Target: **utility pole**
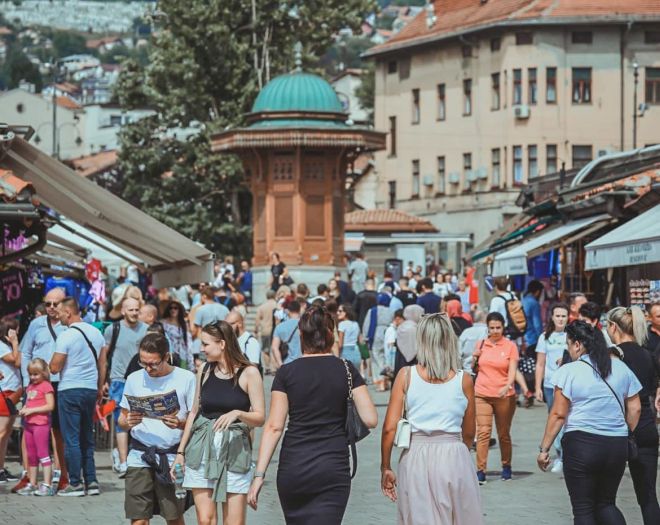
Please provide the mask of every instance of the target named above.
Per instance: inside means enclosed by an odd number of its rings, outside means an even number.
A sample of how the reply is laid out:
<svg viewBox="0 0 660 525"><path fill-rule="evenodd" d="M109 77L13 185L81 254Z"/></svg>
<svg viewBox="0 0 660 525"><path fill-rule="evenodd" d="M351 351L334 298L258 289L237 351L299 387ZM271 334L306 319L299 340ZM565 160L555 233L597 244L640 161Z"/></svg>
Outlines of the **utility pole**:
<svg viewBox="0 0 660 525"><path fill-rule="evenodd" d="M52 156L57 159L58 157L57 130L57 89L56 85L57 79L57 62L53 62L53 95L52 102L53 106L52 123Z"/></svg>
<svg viewBox="0 0 660 525"><path fill-rule="evenodd" d="M639 65L637 61L633 61L634 77L633 103L633 130L632 134L633 140L633 149L637 149L637 117L638 119L637 110L637 91L639 79Z"/></svg>

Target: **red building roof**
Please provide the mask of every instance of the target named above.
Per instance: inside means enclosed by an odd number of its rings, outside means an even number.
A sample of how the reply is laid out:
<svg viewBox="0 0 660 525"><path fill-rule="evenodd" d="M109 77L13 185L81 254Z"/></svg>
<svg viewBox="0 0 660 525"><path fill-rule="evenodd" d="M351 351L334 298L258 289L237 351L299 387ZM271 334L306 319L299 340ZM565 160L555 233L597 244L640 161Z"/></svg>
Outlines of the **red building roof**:
<svg viewBox="0 0 660 525"><path fill-rule="evenodd" d="M69 164L80 176L87 177L109 170L117 163L117 150L109 150L86 156L71 159L65 163Z"/></svg>
<svg viewBox="0 0 660 525"><path fill-rule="evenodd" d="M427 220L409 214L399 210L383 209L375 209L371 210L358 210L345 214L345 231L350 232L408 232L412 233L427 232L438 232L437 228Z"/></svg>
<svg viewBox="0 0 660 525"><path fill-rule="evenodd" d="M367 51L364 55L373 56L395 50L429 42L492 26L521 25L532 22L536 24L542 23L555 24L573 22L587 24L598 21L608 22L649 21L660 21L660 2L655 0L475 0L434 0L435 21L430 28L427 23L428 12L424 10L400 31L386 42Z"/></svg>

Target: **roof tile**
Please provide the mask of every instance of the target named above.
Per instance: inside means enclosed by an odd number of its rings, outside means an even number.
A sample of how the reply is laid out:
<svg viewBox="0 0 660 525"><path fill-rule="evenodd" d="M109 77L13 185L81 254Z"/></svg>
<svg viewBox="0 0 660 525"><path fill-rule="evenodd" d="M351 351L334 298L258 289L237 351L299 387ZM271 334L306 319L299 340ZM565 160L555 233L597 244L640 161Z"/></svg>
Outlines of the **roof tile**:
<svg viewBox="0 0 660 525"><path fill-rule="evenodd" d="M371 210L358 210L345 214L345 227L347 231L384 231L427 232L437 232L437 228L427 220L409 214L399 210L383 209L373 209Z"/></svg>

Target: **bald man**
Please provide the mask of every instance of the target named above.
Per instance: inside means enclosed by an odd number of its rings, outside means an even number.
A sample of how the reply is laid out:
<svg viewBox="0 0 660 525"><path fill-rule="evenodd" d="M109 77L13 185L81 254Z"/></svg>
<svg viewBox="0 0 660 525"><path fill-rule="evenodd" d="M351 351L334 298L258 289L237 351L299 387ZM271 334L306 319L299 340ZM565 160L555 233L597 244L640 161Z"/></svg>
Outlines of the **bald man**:
<svg viewBox="0 0 660 525"><path fill-rule="evenodd" d="M58 313L58 307L67 294L62 288L53 288L45 295L43 303L46 309L46 315L36 317L30 324L20 344L20 350L22 354L21 367L24 386L29 385L30 379L27 367L30 361L35 358L41 358L50 363L56 344L57 337L67 329L60 321ZM52 429L55 446L55 473L53 483L58 483L58 489L64 489L68 484L68 478L64 456L64 444L60 430L57 402L58 385L60 378L60 374L51 374L50 380L54 389L55 401L55 408L52 414ZM59 484L56 480L58 472L60 470Z"/></svg>
<svg viewBox="0 0 660 525"><path fill-rule="evenodd" d="M117 423L121 410L120 405L124 390L126 370L131 360L138 352L140 343L147 331L149 325L139 320L142 303L135 298L126 296L122 299L121 306L122 320L118 321L107 327L104 333L105 341L99 360L101 378L105 380L107 365L110 364L109 379L109 398L117 403L114 413L117 447L117 451L113 451L113 469L118 473L120 478L124 478L127 471L128 443L128 435Z"/></svg>
<svg viewBox="0 0 660 525"><path fill-rule="evenodd" d="M245 330L243 317L238 311L231 311L224 320L232 326L238 340L239 346L242 351L250 361L259 367L261 366L261 345L254 335Z"/></svg>
<svg viewBox="0 0 660 525"><path fill-rule="evenodd" d="M149 326L156 322L158 318L158 310L155 305L149 304L144 304L140 309L139 316L139 320Z"/></svg>

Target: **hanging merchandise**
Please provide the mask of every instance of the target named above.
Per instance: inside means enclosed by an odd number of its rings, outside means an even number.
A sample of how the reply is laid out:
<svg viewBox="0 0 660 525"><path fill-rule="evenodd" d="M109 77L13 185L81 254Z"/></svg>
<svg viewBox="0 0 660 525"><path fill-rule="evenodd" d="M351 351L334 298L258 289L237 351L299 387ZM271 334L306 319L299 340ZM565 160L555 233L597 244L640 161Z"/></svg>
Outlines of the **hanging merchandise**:
<svg viewBox="0 0 660 525"><path fill-rule="evenodd" d="M24 271L16 268L10 268L0 273L0 289L2 293L0 297L0 316L8 316L15 317L23 314L24 302L23 298L26 280L26 276Z"/></svg>
<svg viewBox="0 0 660 525"><path fill-rule="evenodd" d="M630 299L629 304L641 307L643 309L651 303L650 296L650 281L645 279L640 280L629 280L629 287Z"/></svg>

